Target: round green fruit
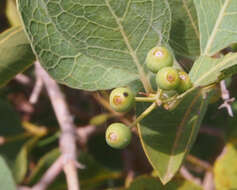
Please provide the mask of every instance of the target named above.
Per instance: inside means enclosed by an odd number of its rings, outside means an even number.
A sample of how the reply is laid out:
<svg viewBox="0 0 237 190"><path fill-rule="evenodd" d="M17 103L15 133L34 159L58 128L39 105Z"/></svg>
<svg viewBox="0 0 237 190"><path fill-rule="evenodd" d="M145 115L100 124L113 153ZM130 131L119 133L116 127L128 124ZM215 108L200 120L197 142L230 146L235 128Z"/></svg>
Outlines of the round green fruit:
<svg viewBox="0 0 237 190"><path fill-rule="evenodd" d="M180 82L180 80L179 75L177 70L171 67L167 67L163 68L157 73L156 78L156 82L158 87L163 90L172 90L177 88Z"/></svg>
<svg viewBox="0 0 237 190"><path fill-rule="evenodd" d="M177 92L179 93L183 93L192 87L192 85L191 80L189 76L186 72L182 71L178 71L179 76L180 80L180 82L177 88Z"/></svg>
<svg viewBox="0 0 237 190"><path fill-rule="evenodd" d="M125 125L121 123L113 123L107 128L106 133L105 135L107 144L113 148L120 149L124 148L130 143L132 135L130 128Z"/></svg>
<svg viewBox="0 0 237 190"><path fill-rule="evenodd" d="M146 59L146 64L148 69L153 72L156 73L161 69L165 67L172 66L173 64L173 57L169 51L164 47L153 47L148 53Z"/></svg>
<svg viewBox="0 0 237 190"><path fill-rule="evenodd" d="M113 109L118 112L126 112L128 111L134 106L135 100L134 96L132 92L129 88L125 88L121 87L122 88L117 88L112 91L110 95L110 104Z"/></svg>

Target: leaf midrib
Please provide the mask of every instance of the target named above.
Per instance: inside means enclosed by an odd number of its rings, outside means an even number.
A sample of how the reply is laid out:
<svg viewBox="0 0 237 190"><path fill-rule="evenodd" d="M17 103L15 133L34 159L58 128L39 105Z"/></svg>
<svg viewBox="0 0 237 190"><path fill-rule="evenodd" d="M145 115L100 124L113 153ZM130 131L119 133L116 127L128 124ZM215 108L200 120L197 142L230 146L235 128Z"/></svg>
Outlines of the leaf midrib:
<svg viewBox="0 0 237 190"><path fill-rule="evenodd" d="M215 25L210 37L208 41L205 49L203 54L206 55L208 55L208 53L214 40L218 30L218 28L220 25L224 17L225 12L230 2L230 0L226 0L222 8L221 9Z"/></svg>
<svg viewBox="0 0 237 190"><path fill-rule="evenodd" d="M116 22L119 28L119 30L129 51L136 66L138 70L139 75L142 82L146 91L147 92L151 92L151 87L149 81L147 81L147 78L145 73L141 65L135 52L130 44L127 36L124 30L123 26L120 21L120 20L116 15L109 3L108 0L105 0L105 2L108 8Z"/></svg>
<svg viewBox="0 0 237 190"><path fill-rule="evenodd" d="M170 173L173 173L169 171L171 171L171 167L173 164L174 157L173 156L179 143L180 142L178 142L180 138L185 124L189 117L188 117L191 112L191 110L193 106L198 100L200 96L200 91L194 98L193 100L187 109L187 111L186 111L182 120L180 123L179 127L178 128L177 134L175 138L173 146L171 150L171 154L169 155L171 155L168 163L168 166L166 174L163 180L165 183L169 181L170 177L171 179L173 175L171 177Z"/></svg>

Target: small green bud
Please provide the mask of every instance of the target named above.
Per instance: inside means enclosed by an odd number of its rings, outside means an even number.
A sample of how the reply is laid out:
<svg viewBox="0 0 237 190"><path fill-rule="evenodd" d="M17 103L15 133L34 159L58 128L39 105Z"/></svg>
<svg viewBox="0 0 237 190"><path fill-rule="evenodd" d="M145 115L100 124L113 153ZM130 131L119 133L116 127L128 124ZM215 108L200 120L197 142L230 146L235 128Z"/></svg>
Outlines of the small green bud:
<svg viewBox="0 0 237 190"><path fill-rule="evenodd" d="M171 90L176 89L180 82L180 80L179 75L177 70L171 67L167 67L163 68L157 73L156 78L156 82L158 87L163 90Z"/></svg>
<svg viewBox="0 0 237 190"><path fill-rule="evenodd" d="M119 149L123 149L124 148L130 143L132 135L130 128L125 125L121 123L113 123L107 128L105 136L106 136L106 140L107 144L113 148Z"/></svg>
<svg viewBox="0 0 237 190"><path fill-rule="evenodd" d="M165 67L172 66L173 64L173 57L169 51L164 47L153 47L148 53L146 59L146 64L148 69L152 72L156 73L161 69Z"/></svg>
<svg viewBox="0 0 237 190"><path fill-rule="evenodd" d="M134 96L132 92L129 88L117 88L113 90L110 95L110 104L113 109L118 112L126 112L128 111L134 106L135 100Z"/></svg>
<svg viewBox="0 0 237 190"><path fill-rule="evenodd" d="M182 71L178 71L179 76L180 80L180 82L177 88L177 92L179 93L183 93L192 87L192 85L191 80L189 76L186 72Z"/></svg>

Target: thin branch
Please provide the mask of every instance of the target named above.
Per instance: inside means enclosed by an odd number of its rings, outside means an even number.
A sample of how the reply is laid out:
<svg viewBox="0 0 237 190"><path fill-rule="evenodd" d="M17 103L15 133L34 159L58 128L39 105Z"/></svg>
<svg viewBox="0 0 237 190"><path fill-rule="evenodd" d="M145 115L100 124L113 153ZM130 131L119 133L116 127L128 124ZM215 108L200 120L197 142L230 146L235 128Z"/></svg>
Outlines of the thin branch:
<svg viewBox="0 0 237 190"><path fill-rule="evenodd" d="M31 81L32 82L30 78L27 76L23 74L20 74L16 75L14 79L18 82L22 84L27 86L31 85Z"/></svg>
<svg viewBox="0 0 237 190"><path fill-rule="evenodd" d="M55 179L61 172L63 168L63 158L62 156L58 158L51 166L42 177L39 182L35 185L33 186L31 190L43 190L47 189L47 188Z"/></svg>
<svg viewBox="0 0 237 190"><path fill-rule="evenodd" d="M38 100L40 94L43 88L43 82L41 78L39 77L37 77L36 80L35 85L32 91L30 98L29 97L29 102L32 104L36 104Z"/></svg>
<svg viewBox="0 0 237 190"><path fill-rule="evenodd" d="M184 177L183 178L193 182L195 184L201 186L202 184L200 179L196 177L194 177L183 165L180 170L180 174Z"/></svg>
<svg viewBox="0 0 237 190"><path fill-rule="evenodd" d="M209 172L206 172L204 177L203 184L203 189L206 190L215 190L214 177L212 172L208 171Z"/></svg>
<svg viewBox="0 0 237 190"><path fill-rule="evenodd" d="M233 116L233 112L231 106L231 102L232 104L235 100L235 98L230 98L230 95L225 83L225 80L222 80L220 83L221 88L222 98L224 102L224 103L220 105L218 109L226 108L228 112L228 113L232 118Z"/></svg>
<svg viewBox="0 0 237 190"><path fill-rule="evenodd" d="M44 84L46 88L51 102L62 132L61 134L60 141L60 147L64 161L64 165L63 169L66 176L68 186L68 190L78 190L80 189L77 171L77 165L78 165L76 160L77 158L76 135L76 127L74 126L73 119L69 111L66 103L65 98L57 83L53 80L51 78L45 71L38 62L35 63L36 69L36 74L42 79Z"/></svg>
<svg viewBox="0 0 237 190"><path fill-rule="evenodd" d="M187 155L186 159L191 163L196 165L208 171L212 171L212 166L207 162L196 157L189 154L190 155Z"/></svg>

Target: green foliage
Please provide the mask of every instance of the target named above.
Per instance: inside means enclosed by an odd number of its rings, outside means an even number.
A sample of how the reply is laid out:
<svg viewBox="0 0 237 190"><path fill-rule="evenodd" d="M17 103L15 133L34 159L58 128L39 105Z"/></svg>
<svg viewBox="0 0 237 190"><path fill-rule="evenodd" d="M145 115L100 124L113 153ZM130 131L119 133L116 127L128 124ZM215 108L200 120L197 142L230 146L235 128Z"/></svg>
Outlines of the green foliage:
<svg viewBox="0 0 237 190"><path fill-rule="evenodd" d="M237 189L237 168L236 164L237 152L237 143L236 139L237 138L233 139L228 143L227 144L223 152L217 160L214 165L215 184L217 190L232 190Z"/></svg>
<svg viewBox="0 0 237 190"><path fill-rule="evenodd" d="M162 183L156 178L147 176L142 176L137 178L136 178L131 185L127 190L145 190L143 189L150 190L160 189L165 190L201 190L202 188L188 181L183 180L179 179L169 183L164 187Z"/></svg>
<svg viewBox="0 0 237 190"><path fill-rule="evenodd" d="M43 0L38 0L34 1L28 0L19 0L19 9L28 35L34 50L38 56L41 63L54 79L71 87L89 90L109 89L127 84L132 81L137 80L140 76L144 75L143 67L147 51L159 43L168 41L169 35L171 14L167 1L147 1L140 2L135 0L127 1L120 0L118 1L102 1L98 0L90 2L92 6L88 6L88 1L83 1L78 4L73 1L68 1L67 3L56 1L51 1L47 3ZM70 25L71 21L76 24Z"/></svg>
<svg viewBox="0 0 237 190"><path fill-rule="evenodd" d="M198 132L200 125L207 108L207 101L202 98L201 90L197 90L185 96L184 98L179 104L173 111L167 111L160 108L155 110L143 120L140 123L139 128L139 135L141 139L144 150L151 164L155 170L157 170L159 176L163 184L166 184L175 174L178 170L186 155L189 152ZM148 105L139 103L137 105L137 114L141 113Z"/></svg>
<svg viewBox="0 0 237 190"><path fill-rule="evenodd" d="M221 0L218 2L215 0L210 0L206 1L200 0L194 0L198 16L200 35L200 39L201 55L205 55L211 56L231 44L237 41L236 26L237 2L229 0ZM213 11L206 11L211 10Z"/></svg>
<svg viewBox="0 0 237 190"><path fill-rule="evenodd" d="M194 0L168 0L172 13L172 24L171 28L170 39L169 41L176 54L187 57L194 58L199 55L200 55L200 48L199 41L200 37L198 25L198 20L195 7L194 4Z"/></svg>
<svg viewBox="0 0 237 190"><path fill-rule="evenodd" d="M1 187L2 189L11 190L16 190L16 186L12 176L11 172L8 167L6 163L2 157L0 155L0 181Z"/></svg>
<svg viewBox="0 0 237 190"><path fill-rule="evenodd" d="M22 27L18 26L19 27L14 27L0 34L0 87L4 85L10 80L17 74L24 71L27 68L32 64L35 58L35 57L32 52L31 47L26 37Z"/></svg>

